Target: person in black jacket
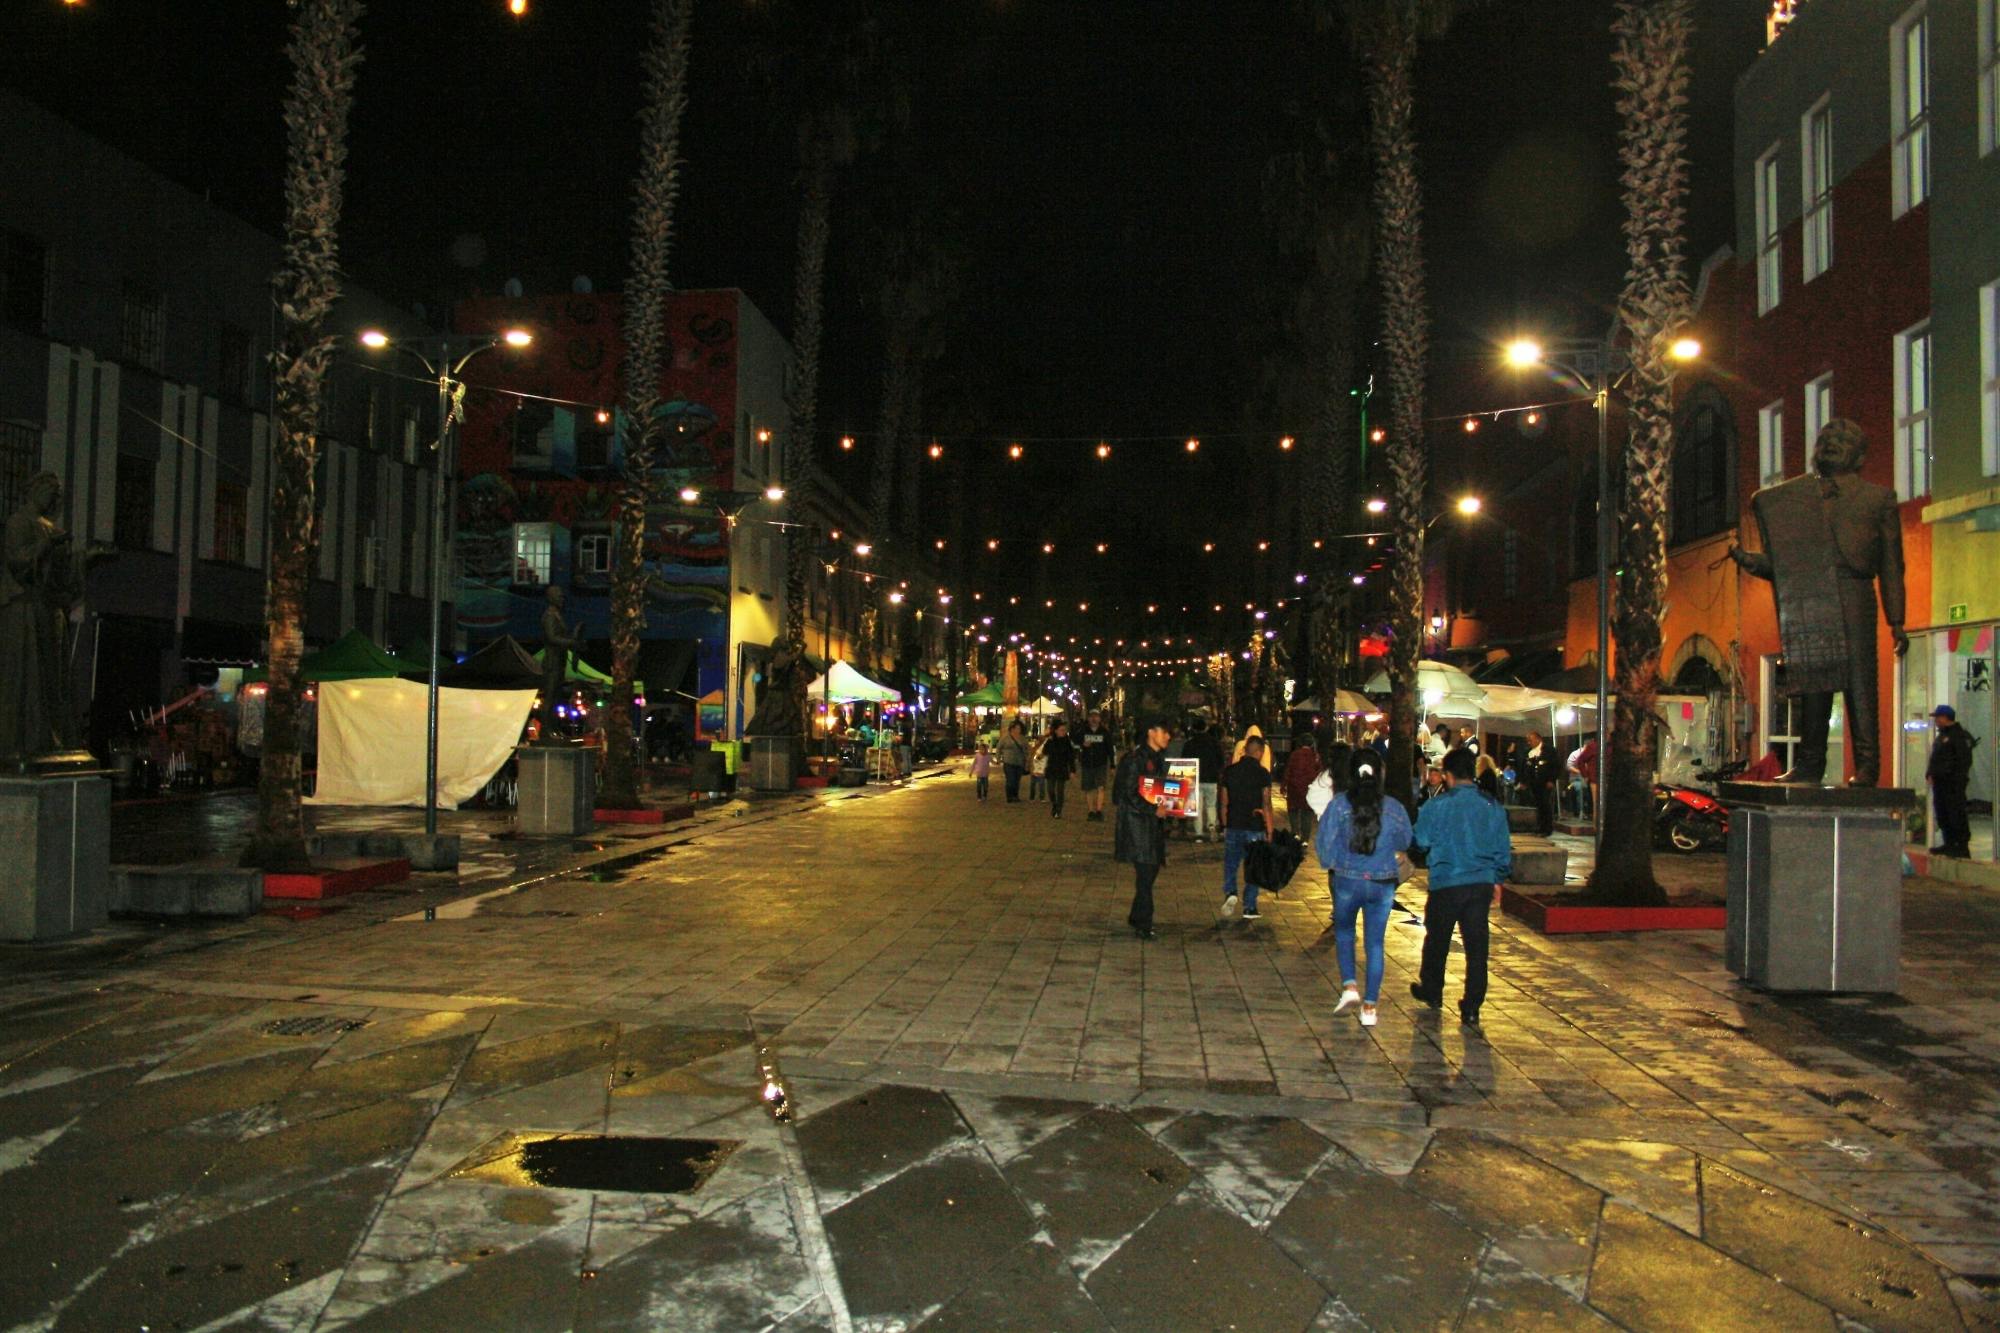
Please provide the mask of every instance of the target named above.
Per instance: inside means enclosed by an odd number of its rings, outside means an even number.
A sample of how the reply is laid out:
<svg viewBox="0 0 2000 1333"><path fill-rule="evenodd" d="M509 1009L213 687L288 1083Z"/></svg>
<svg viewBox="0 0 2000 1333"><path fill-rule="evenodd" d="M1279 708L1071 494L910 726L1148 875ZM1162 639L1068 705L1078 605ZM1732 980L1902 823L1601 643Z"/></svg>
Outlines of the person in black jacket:
<svg viewBox="0 0 2000 1333"><path fill-rule="evenodd" d="M1956 720L1955 708L1941 703L1931 713L1937 731L1925 775L1931 790L1940 840L1931 850L1934 855L1955 858L1969 858L1970 827L1966 796L1976 742Z"/></svg>
<svg viewBox="0 0 2000 1333"><path fill-rule="evenodd" d="M1527 734L1519 768L1525 783L1528 787L1536 810L1538 834L1545 837L1552 833L1555 819L1555 803L1564 765L1562 759L1556 755L1554 747L1537 732L1531 730Z"/></svg>
<svg viewBox="0 0 2000 1333"><path fill-rule="evenodd" d="M1116 861L1135 867L1135 893L1127 921L1140 939L1155 939L1153 886L1167 858L1165 830L1158 808L1159 795L1146 795L1141 789L1142 779L1163 780L1166 776L1164 751L1171 737L1171 726L1165 717L1152 715L1140 723L1143 740L1120 761L1112 786L1112 798L1116 816L1114 848Z"/></svg>
<svg viewBox="0 0 2000 1333"><path fill-rule="evenodd" d="M1221 740L1205 719L1197 717L1192 723L1190 736L1185 745L1183 757L1198 759L1199 811L1197 821L1197 840L1205 842L1221 835L1218 808L1218 786L1225 761Z"/></svg>
<svg viewBox="0 0 2000 1333"><path fill-rule="evenodd" d="M1067 783L1075 763L1076 747L1068 735L1066 721L1059 719L1053 723L1050 734L1042 743L1040 750L1045 762L1045 778L1052 815L1056 819L1062 819Z"/></svg>

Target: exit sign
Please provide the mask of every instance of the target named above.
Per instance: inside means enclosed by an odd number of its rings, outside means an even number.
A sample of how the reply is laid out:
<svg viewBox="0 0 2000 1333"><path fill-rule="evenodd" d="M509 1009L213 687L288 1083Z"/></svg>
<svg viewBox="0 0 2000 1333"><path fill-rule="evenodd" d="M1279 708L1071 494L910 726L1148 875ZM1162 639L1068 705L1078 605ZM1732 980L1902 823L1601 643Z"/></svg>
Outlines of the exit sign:
<svg viewBox="0 0 2000 1333"><path fill-rule="evenodd" d="M1969 618L1969 604L1960 603L1948 606L1948 623L1954 623L1966 622Z"/></svg>

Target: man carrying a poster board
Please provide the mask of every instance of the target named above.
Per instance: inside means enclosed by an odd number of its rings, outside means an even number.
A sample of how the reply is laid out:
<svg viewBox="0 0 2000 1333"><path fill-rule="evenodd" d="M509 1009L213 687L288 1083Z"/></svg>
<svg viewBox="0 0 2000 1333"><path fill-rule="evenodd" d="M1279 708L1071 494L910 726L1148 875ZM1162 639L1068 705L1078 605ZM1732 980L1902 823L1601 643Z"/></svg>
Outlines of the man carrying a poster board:
<svg viewBox="0 0 2000 1333"><path fill-rule="evenodd" d="M1224 840L1222 917L1226 920L1241 914L1246 921L1260 917L1257 907L1258 886L1246 881L1239 898L1238 873L1252 843L1268 840L1274 834L1270 801L1271 776L1263 761L1264 738L1254 733L1245 737L1242 756L1222 772L1218 796Z"/></svg>

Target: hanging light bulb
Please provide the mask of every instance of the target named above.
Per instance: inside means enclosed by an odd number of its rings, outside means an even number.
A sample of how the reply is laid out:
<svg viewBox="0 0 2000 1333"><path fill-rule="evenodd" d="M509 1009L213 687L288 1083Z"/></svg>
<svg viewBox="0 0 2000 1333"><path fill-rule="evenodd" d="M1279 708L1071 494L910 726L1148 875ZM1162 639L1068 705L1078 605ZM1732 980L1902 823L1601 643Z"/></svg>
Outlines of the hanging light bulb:
<svg viewBox="0 0 2000 1333"><path fill-rule="evenodd" d="M1278 446L1281 450L1286 451L1292 450L1295 444L1295 438L1289 435L1280 438Z"/></svg>
<svg viewBox="0 0 2000 1333"><path fill-rule="evenodd" d="M1191 454L1197 452L1200 446L1199 438L1191 437L1185 441L1184 449Z"/></svg>
<svg viewBox="0 0 2000 1333"><path fill-rule="evenodd" d="M1370 434L1370 439L1372 443L1380 444L1386 440L1386 431L1379 427L1372 430Z"/></svg>
<svg viewBox="0 0 2000 1333"><path fill-rule="evenodd" d="M1476 418L1469 417L1464 420L1463 427L1464 431L1468 434L1476 433L1479 428L1479 424Z"/></svg>
<svg viewBox="0 0 2000 1333"><path fill-rule="evenodd" d="M1011 443L1008 451L1010 459L1017 460L1022 459L1024 452L1023 446L1018 443Z"/></svg>
<svg viewBox="0 0 2000 1333"><path fill-rule="evenodd" d="M840 439L839 443L840 447L843 451L852 451L855 446L855 438L850 435L843 435Z"/></svg>
<svg viewBox="0 0 2000 1333"><path fill-rule="evenodd" d="M1096 456L1101 460L1110 458L1111 453L1111 447L1108 442L1100 441L1095 448Z"/></svg>
<svg viewBox="0 0 2000 1333"><path fill-rule="evenodd" d="M939 459L943 456L944 451L941 443L935 441L930 444L928 451L929 457L934 460Z"/></svg>

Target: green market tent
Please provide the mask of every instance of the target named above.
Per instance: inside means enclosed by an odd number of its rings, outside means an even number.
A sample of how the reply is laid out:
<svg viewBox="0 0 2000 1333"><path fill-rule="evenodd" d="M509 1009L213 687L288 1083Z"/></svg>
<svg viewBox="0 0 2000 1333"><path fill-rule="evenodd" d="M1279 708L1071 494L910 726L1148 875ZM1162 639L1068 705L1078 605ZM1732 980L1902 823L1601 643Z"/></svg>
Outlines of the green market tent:
<svg viewBox="0 0 2000 1333"><path fill-rule="evenodd" d="M832 666L829 674L811 682L806 691L808 698L814 700L829 696L837 702L867 702L882 703L901 702L901 693L867 677L847 663L837 661Z"/></svg>
<svg viewBox="0 0 2000 1333"><path fill-rule="evenodd" d="M1004 689L997 681L979 689L960 695L957 702L961 708L982 708L1005 707Z"/></svg>
<svg viewBox="0 0 2000 1333"><path fill-rule="evenodd" d="M386 652L359 630L352 630L327 648L303 656L300 669L300 679L307 683L360 679L387 678L428 671L428 663L408 660ZM268 681L268 669L261 667L245 673L244 684Z"/></svg>
<svg viewBox="0 0 2000 1333"><path fill-rule="evenodd" d="M612 676L595 668L573 651L569 653L565 679L571 682L609 690L612 684ZM539 667L544 661L545 648L530 654ZM635 696L642 696L645 692L644 682L635 680L634 685Z"/></svg>

